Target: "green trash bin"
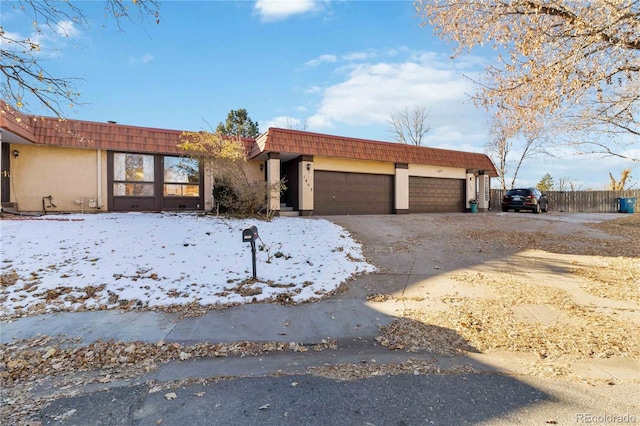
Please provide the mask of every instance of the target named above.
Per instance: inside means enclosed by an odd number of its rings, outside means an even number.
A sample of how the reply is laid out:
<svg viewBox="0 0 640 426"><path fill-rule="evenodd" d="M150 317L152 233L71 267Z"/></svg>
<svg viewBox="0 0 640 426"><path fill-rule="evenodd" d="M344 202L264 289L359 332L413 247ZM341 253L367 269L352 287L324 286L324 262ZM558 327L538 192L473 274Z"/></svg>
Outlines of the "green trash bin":
<svg viewBox="0 0 640 426"><path fill-rule="evenodd" d="M637 199L634 197L627 197L625 198L620 198L618 199L619 203L619 212L622 213L634 213L635 211L635 204Z"/></svg>
<svg viewBox="0 0 640 426"><path fill-rule="evenodd" d="M473 201L471 202L470 203L470 209L471 213L477 213L477 202Z"/></svg>

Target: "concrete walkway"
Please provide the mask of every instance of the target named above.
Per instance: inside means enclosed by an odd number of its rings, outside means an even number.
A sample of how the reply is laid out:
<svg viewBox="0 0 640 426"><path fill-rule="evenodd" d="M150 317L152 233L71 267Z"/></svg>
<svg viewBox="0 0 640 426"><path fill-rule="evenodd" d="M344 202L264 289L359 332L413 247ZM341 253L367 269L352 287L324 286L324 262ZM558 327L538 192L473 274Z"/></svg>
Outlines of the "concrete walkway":
<svg viewBox="0 0 640 426"><path fill-rule="evenodd" d="M177 314L145 311L139 312L102 311L59 313L22 318L1 324L0 343L7 343L14 339L23 339L35 337L39 334L54 336L62 335L74 338L81 338L83 344L101 340L156 342L161 340L186 344L203 342L218 343L227 343L243 341L264 342L295 342L299 344L314 344L328 338L339 340L368 339L379 335L379 328L395 319L372 309L362 300L331 300L288 307L269 304L253 304L209 311L203 316L182 318Z"/></svg>

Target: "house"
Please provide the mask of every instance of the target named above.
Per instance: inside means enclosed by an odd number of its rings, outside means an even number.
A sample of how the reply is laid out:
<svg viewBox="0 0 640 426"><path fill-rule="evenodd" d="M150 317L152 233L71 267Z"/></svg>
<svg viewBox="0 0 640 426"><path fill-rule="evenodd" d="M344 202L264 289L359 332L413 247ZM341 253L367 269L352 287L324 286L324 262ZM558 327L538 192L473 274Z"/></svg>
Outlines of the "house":
<svg viewBox="0 0 640 426"><path fill-rule="evenodd" d="M170 211L204 211L213 209L212 183L194 161L188 172L178 165L186 162L178 145L182 131L129 126L110 122L102 123L25 115L5 107L0 110L0 132L2 177L0 191L3 210L23 212ZM255 139L244 139L248 160L245 170L252 180L274 183L285 177L287 189L283 194L275 193L270 197L270 208L275 211L292 210L297 215L372 214L443 212L462 212L469 208L468 200L477 199L479 211L489 209L490 178L497 176L494 165L486 155L481 154L358 139L293 130L271 128Z"/></svg>

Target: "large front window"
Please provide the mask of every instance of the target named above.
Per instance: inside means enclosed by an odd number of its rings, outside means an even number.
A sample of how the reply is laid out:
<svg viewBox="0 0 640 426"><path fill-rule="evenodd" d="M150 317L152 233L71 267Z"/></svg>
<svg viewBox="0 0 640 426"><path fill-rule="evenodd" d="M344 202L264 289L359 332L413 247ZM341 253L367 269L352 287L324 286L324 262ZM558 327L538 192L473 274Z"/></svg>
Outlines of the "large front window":
<svg viewBox="0 0 640 426"><path fill-rule="evenodd" d="M173 157L164 157L164 181L163 190L164 196L171 197L171 196L186 197L199 197L200 177L199 166L197 160L187 158Z"/></svg>
<svg viewBox="0 0 640 426"><path fill-rule="evenodd" d="M114 153L114 196L154 196L154 157L150 155L123 153Z"/></svg>

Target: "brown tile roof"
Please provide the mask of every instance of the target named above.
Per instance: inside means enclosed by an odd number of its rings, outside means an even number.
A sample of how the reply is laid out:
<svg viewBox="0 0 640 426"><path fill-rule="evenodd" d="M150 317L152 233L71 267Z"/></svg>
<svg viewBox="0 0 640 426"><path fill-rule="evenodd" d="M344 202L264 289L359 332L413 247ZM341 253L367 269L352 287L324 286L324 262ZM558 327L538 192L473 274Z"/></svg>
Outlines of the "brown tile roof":
<svg viewBox="0 0 640 426"><path fill-rule="evenodd" d="M167 154L179 154L183 152L176 146L180 141L181 131L129 126L107 123L101 123L71 120L61 120L50 118L39 119L35 129L36 143L59 146L126 151Z"/></svg>
<svg viewBox="0 0 640 426"><path fill-rule="evenodd" d="M184 154L182 150L177 147L182 131L131 126L112 123L104 123L74 120L69 120L47 117L38 117L21 114L6 107L0 109L0 127L18 135L36 144L70 147L146 153L173 154ZM242 139L248 153L254 145L254 139Z"/></svg>
<svg viewBox="0 0 640 426"><path fill-rule="evenodd" d="M5 129L15 134L24 139L32 141L34 138L32 122L35 118L21 113L10 107L3 102L0 101L0 129Z"/></svg>
<svg viewBox="0 0 640 426"><path fill-rule="evenodd" d="M463 168L470 170L483 170L495 177L497 173L491 160L484 154L414 146L396 143L375 141L343 137L277 128L271 128L260 136L250 155L253 158L265 152L293 153L303 155L309 155L400 163L430 165L446 167Z"/></svg>
<svg viewBox="0 0 640 426"><path fill-rule="evenodd" d="M287 153L306 155L412 164L419 164L459 168L476 171L483 170L493 176L497 176L494 165L485 154L465 152L351 138L276 128L271 128L255 140L247 138L242 139L251 159L267 152ZM36 144L70 147L148 153L171 154L181 154L184 152L177 147L182 131L131 126L108 123L91 122L25 115L3 105L0 109L0 127Z"/></svg>

